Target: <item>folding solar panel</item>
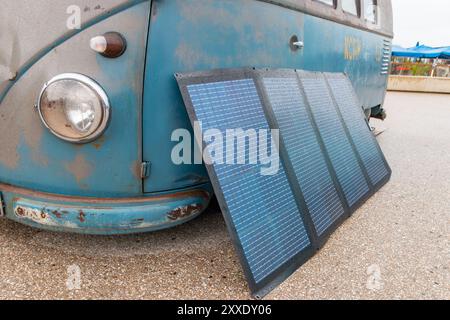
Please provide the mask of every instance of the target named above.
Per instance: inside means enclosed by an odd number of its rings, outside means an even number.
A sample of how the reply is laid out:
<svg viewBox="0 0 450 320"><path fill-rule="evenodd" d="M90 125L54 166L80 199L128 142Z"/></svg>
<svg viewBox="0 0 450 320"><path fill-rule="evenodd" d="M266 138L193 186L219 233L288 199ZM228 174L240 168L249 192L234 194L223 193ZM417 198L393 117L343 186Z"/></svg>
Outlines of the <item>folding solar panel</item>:
<svg viewBox="0 0 450 320"><path fill-rule="evenodd" d="M278 275L309 257L312 253L312 244L303 219L304 214L298 206L297 201L292 191L283 164L275 175L261 175L261 165L240 164L237 157L234 164L217 163L207 167L210 176L236 246L241 254L241 258L252 292L257 296L263 296L279 282ZM244 72L232 72L218 79L207 74L184 78L179 75L178 80L185 95L189 97L187 103L191 120L201 122L203 132L213 129L224 133L230 129L254 130L258 132L270 131L255 84L251 76L247 78ZM249 144L246 144L246 150L241 150L239 155L250 154ZM268 148L277 151L276 146L272 142ZM232 75L231 80L224 80Z"/></svg>
<svg viewBox="0 0 450 320"><path fill-rule="evenodd" d="M290 70L265 70L241 69L237 70L221 70L199 73L176 75L191 122L200 122L203 134L198 140L205 150L206 166L234 243L238 251L252 293L257 297L264 296L291 274L320 248L331 233L371 195L389 180L391 171L365 119L350 82L345 75L324 74ZM261 141L270 142L265 149L274 152L280 161L278 169L271 174L262 174L265 165L252 161L251 151L261 151ZM250 140L226 142L227 131L236 129L263 138L256 148ZM217 140L223 142L224 151L217 150ZM275 140L277 131L272 133L271 129L279 130L279 141ZM231 158L229 152L230 146L233 151ZM221 137L210 137L222 133Z"/></svg>

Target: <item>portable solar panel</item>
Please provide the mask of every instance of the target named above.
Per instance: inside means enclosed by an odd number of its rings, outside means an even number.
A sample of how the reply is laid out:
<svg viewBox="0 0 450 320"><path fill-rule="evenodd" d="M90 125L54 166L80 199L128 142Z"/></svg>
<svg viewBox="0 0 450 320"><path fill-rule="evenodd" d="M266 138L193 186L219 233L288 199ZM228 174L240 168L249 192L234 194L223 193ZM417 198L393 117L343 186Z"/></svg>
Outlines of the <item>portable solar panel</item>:
<svg viewBox="0 0 450 320"><path fill-rule="evenodd" d="M350 82L345 75L326 74L289 70L268 70L240 69L236 70L221 70L180 75L176 76L192 124L196 127L196 122L201 125L203 135L196 140L204 148L207 168L234 244L239 254L252 293L257 297L262 297L284 280L319 249L333 231L365 201L390 179L391 171L366 121ZM259 162L268 152L279 162L276 170L267 174L267 163ZM228 134L237 130L244 134L243 140L238 137ZM252 139L257 137L257 145L252 144Z"/></svg>
<svg viewBox="0 0 450 320"><path fill-rule="evenodd" d="M280 274L290 274L303 262L313 254L312 243L303 219L305 214L301 210L293 193L285 170L282 163L276 174L264 176L261 172L262 166L258 164L239 164L238 156L249 159L251 145L245 144L245 150L236 151L235 164L217 163L207 166L216 193L235 244L239 251L250 287L255 296L263 296L284 279ZM204 74L178 78L187 106L191 121L201 122L203 132L210 130L218 130L224 133L228 130L240 129L244 131L252 130L269 136L269 127L258 92L253 79L244 72L231 71L224 75ZM278 153L277 146L270 142L268 149ZM238 145L234 140L233 145Z"/></svg>

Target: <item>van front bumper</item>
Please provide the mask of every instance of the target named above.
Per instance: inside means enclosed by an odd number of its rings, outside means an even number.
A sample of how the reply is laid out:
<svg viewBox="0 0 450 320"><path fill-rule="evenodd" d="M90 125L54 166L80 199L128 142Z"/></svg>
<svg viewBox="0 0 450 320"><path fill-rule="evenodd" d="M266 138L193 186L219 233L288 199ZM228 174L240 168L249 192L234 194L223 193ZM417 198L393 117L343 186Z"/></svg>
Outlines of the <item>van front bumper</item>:
<svg viewBox="0 0 450 320"><path fill-rule="evenodd" d="M3 216L29 226L52 231L103 235L126 234L148 232L169 228L189 221L200 215L207 207L211 198L212 192L208 185L189 190L159 195L152 195L135 198L116 199L102 198L86 198L65 196L36 192L7 185L0 184L0 189L3 205Z"/></svg>

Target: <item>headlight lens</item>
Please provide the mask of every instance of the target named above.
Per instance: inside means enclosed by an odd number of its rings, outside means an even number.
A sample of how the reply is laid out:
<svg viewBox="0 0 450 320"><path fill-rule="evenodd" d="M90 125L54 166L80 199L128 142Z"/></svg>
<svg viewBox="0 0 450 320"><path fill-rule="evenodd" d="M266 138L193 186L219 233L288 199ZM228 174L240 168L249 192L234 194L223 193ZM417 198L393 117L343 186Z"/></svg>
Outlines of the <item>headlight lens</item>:
<svg viewBox="0 0 450 320"><path fill-rule="evenodd" d="M38 107L41 118L44 124L53 134L62 139L70 142L79 143L86 143L97 139L106 129L109 122L110 114L110 106L108 98L103 89L93 80L83 75L77 74L63 74L54 78L45 84L38 101Z"/></svg>

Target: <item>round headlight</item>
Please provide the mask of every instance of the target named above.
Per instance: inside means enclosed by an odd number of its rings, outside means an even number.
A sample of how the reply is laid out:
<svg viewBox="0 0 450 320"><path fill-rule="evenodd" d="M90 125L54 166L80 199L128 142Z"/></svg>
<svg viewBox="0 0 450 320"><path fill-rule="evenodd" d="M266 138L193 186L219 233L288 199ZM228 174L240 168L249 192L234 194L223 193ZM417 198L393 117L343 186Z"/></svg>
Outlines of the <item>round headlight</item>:
<svg viewBox="0 0 450 320"><path fill-rule="evenodd" d="M105 92L95 81L81 74L61 74L52 79L44 85L37 105L41 119L46 127L56 136L64 140L75 143L85 143L93 141L103 134L106 129L109 122L110 114L110 107L109 100Z"/></svg>

